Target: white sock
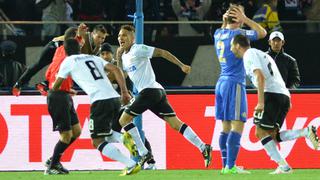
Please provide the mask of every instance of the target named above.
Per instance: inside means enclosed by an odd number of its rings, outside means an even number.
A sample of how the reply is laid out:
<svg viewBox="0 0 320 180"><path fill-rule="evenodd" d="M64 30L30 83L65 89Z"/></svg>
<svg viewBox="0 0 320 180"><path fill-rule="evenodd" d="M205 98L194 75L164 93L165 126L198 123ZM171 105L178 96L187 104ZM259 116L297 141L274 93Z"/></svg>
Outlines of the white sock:
<svg viewBox="0 0 320 180"><path fill-rule="evenodd" d="M192 129L189 126L184 130L183 135L186 139L200 150L201 153L203 151L205 147L205 143L200 139Z"/></svg>
<svg viewBox="0 0 320 180"><path fill-rule="evenodd" d="M287 141L296 139L302 137L306 137L308 135L308 131L307 128L303 128L305 129L292 130L282 131L280 133L280 139L283 141Z"/></svg>
<svg viewBox="0 0 320 180"><path fill-rule="evenodd" d="M277 146L274 140L269 136L266 137L261 139L261 141L263 141L268 138L269 138L269 141L264 144L262 143L264 147L265 150L271 159L271 160L275 161L278 165L283 166L284 166L288 165L285 159L283 158L282 157L278 149L277 150Z"/></svg>
<svg viewBox="0 0 320 180"><path fill-rule="evenodd" d="M126 165L127 167L131 167L135 166L136 162L122 154L119 149L110 143L107 143L103 148L101 152L102 152L102 154L112 159L122 163Z"/></svg>
<svg viewBox="0 0 320 180"><path fill-rule="evenodd" d="M122 135L122 134L116 131L114 131L113 130L112 135L104 137L106 138L104 139L108 142L113 143L121 143L123 142Z"/></svg>
<svg viewBox="0 0 320 180"><path fill-rule="evenodd" d="M139 155L142 156L146 155L148 152L148 151L145 146L141 139L140 135L136 127L134 125L134 127L130 129L127 131L132 137L137 147Z"/></svg>

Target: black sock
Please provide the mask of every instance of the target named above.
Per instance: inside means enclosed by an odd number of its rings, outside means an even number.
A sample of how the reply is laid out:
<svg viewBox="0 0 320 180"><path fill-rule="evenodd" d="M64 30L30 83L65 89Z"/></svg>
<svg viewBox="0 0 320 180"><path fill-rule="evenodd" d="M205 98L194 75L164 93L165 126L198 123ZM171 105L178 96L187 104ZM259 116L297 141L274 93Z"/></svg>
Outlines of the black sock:
<svg viewBox="0 0 320 180"><path fill-rule="evenodd" d="M146 137L145 140L145 146L151 154L152 156L152 158L146 162L149 164L155 164L155 161L153 157L151 146L148 140L147 139Z"/></svg>
<svg viewBox="0 0 320 180"><path fill-rule="evenodd" d="M77 138L72 137L69 144L68 143L69 147Z"/></svg>
<svg viewBox="0 0 320 180"><path fill-rule="evenodd" d="M183 136L184 132L188 126L186 124L182 124L179 130L179 131Z"/></svg>
<svg viewBox="0 0 320 180"><path fill-rule="evenodd" d="M59 140L55 146L53 154L52 159L50 166L51 168L54 164L55 165L59 162L61 157L63 153L67 148L70 145L68 144L67 144Z"/></svg>
<svg viewBox="0 0 320 180"><path fill-rule="evenodd" d="M73 138L75 137L71 138L70 143L69 142L68 147L78 138ZM52 157L50 157L51 162L52 161Z"/></svg>
<svg viewBox="0 0 320 180"><path fill-rule="evenodd" d="M121 124L120 126L119 118L118 118L114 120L112 124L112 130L116 131L120 133L122 128Z"/></svg>
<svg viewBox="0 0 320 180"><path fill-rule="evenodd" d="M149 142L145 136L145 143L144 144L145 146L152 155L152 151L151 146Z"/></svg>

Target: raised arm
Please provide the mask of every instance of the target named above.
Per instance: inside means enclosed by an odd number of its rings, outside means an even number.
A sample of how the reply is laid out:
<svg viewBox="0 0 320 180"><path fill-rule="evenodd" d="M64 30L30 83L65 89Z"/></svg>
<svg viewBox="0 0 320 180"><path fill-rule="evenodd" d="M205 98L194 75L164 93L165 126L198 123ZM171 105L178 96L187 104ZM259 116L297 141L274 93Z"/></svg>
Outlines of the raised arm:
<svg viewBox="0 0 320 180"><path fill-rule="evenodd" d="M227 24L227 18L229 14L229 10L227 11L223 14L223 20L222 18L223 22L221 26L221 30L222 29L226 28Z"/></svg>
<svg viewBox="0 0 320 180"><path fill-rule="evenodd" d="M122 61L122 57L121 59L123 52L124 54L124 52L123 48L119 47L118 49L117 47L116 56L117 66L121 69L123 69Z"/></svg>
<svg viewBox="0 0 320 180"><path fill-rule="evenodd" d="M183 72L187 74L191 72L191 67L187 65L186 65L180 61L177 57L170 53L169 51L158 48L155 48L153 55L153 57L161 57L175 64L180 67Z"/></svg>
<svg viewBox="0 0 320 180"><path fill-rule="evenodd" d="M267 34L266 30L259 24L252 20L247 17L246 16L242 10L238 7L233 7L230 11L230 16L232 16L237 22L241 22L245 24L253 30L257 31L258 37L258 39L263 39Z"/></svg>

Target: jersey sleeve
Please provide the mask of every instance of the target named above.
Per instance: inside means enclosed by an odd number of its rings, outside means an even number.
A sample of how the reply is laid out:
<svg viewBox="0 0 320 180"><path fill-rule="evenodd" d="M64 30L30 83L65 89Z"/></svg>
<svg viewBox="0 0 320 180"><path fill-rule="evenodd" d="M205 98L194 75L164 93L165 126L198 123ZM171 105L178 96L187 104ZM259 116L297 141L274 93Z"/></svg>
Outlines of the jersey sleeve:
<svg viewBox="0 0 320 180"><path fill-rule="evenodd" d="M257 31L253 30L249 30L241 29L241 34L245 36L249 39L251 40L249 41L253 41L258 40L258 35Z"/></svg>
<svg viewBox="0 0 320 180"><path fill-rule="evenodd" d="M58 74L57 73L57 77L60 77L66 79L69 74L70 76L70 73L72 69L72 60L68 58L66 59L61 63Z"/></svg>
<svg viewBox="0 0 320 180"><path fill-rule="evenodd" d="M262 65L260 61L260 59L256 52L255 51L251 49L250 51L250 48L246 54L243 59L245 64L245 67L249 67L251 68L246 68L247 70L251 69L249 70L253 72L249 72L251 73L255 72L253 71L257 69L262 69Z"/></svg>
<svg viewBox="0 0 320 180"><path fill-rule="evenodd" d="M102 64L104 68L107 64L111 63L101 58L96 56L95 58L96 58L98 62Z"/></svg>
<svg viewBox="0 0 320 180"><path fill-rule="evenodd" d="M136 55L139 57L145 57L152 58L154 50L155 50L155 47L149 46L142 44L140 44L136 46L137 50L136 48Z"/></svg>

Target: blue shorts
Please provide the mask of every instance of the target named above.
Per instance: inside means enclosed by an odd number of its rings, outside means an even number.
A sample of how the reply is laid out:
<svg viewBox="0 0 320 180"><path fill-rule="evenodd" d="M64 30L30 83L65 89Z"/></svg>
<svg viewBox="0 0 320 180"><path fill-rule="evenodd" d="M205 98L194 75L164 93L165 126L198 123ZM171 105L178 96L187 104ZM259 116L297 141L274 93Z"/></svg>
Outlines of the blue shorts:
<svg viewBox="0 0 320 180"><path fill-rule="evenodd" d="M215 94L215 115L217 120L240 120L244 122L246 122L247 116L247 102L246 91L245 86L241 84L236 82L223 80L219 80L216 85Z"/></svg>

